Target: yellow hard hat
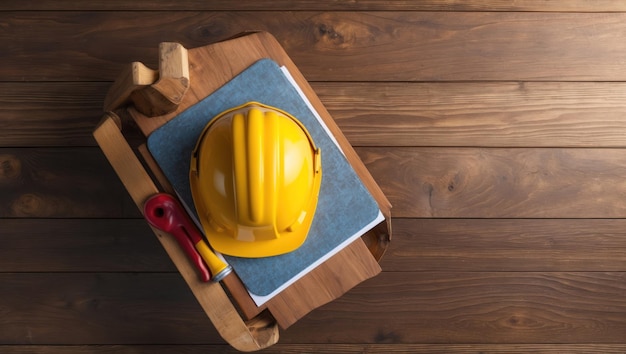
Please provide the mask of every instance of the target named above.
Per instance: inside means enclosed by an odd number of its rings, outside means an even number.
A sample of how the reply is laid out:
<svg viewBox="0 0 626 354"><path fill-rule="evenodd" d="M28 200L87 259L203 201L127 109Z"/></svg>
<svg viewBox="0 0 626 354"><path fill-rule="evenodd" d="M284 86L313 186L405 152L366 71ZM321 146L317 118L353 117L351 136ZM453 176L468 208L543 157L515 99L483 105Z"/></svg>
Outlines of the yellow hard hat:
<svg viewBox="0 0 626 354"><path fill-rule="evenodd" d="M190 185L195 207L209 243L217 251L224 254L241 257L265 257L283 254L297 249L305 240L315 213L322 176L320 152L305 127L294 117L282 110L255 102L250 102L226 111L211 120L204 129L192 154L190 173Z"/></svg>

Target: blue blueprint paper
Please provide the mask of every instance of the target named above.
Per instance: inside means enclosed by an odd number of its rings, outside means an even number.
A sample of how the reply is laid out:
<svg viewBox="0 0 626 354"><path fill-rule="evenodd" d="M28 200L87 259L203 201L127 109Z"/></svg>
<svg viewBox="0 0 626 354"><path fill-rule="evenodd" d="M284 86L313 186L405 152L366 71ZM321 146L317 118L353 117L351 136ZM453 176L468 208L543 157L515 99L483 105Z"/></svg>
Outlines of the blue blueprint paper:
<svg viewBox="0 0 626 354"><path fill-rule="evenodd" d="M317 145L321 150L323 175L317 209L306 241L299 249L284 255L254 259L225 256L250 292L262 296L268 295L340 244L379 217L378 205L356 174L346 159L276 63L268 59L261 59L212 94L180 114L175 118L152 133L148 138L148 148L170 182L189 209L195 214L189 181L189 170L192 151L205 125L214 117L225 110L253 101L276 107L288 112L299 119L306 127Z"/></svg>

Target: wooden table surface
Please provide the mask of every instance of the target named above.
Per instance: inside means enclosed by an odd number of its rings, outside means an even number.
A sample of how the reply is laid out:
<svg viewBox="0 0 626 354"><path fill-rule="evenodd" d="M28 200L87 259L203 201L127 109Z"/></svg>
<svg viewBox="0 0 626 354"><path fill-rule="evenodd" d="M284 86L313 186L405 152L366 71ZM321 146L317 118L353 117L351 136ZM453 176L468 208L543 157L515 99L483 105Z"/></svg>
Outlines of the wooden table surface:
<svg viewBox="0 0 626 354"><path fill-rule="evenodd" d="M603 0L427 1L243 0L239 1L8 0L0 4L0 353L199 353L231 351L215 331L136 208L90 134L100 118L105 92L125 64L138 60L156 68L158 42L175 41L193 49L250 29L272 32L302 71L393 204L393 240L382 262L383 273L309 315L281 334L281 340L266 352L556 352L626 352L626 100L626 2Z"/></svg>

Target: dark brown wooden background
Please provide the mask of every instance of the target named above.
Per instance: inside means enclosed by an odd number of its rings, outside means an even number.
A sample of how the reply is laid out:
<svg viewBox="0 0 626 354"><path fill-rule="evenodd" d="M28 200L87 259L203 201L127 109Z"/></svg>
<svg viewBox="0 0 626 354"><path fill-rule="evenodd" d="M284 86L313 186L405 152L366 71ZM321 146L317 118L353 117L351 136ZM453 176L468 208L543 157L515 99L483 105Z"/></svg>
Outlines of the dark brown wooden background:
<svg viewBox="0 0 626 354"><path fill-rule="evenodd" d="M228 351L136 209L90 134L99 119L105 92L124 64L137 60L156 67L158 42L177 41L189 48L205 45L246 30L266 30L275 35L312 85L393 203L394 240L382 262L383 273L282 332L280 342L267 352L570 352L626 352L626 26L626 3L619 0L417 1L247 0L239 1L14 0L0 2L0 353L199 353Z"/></svg>

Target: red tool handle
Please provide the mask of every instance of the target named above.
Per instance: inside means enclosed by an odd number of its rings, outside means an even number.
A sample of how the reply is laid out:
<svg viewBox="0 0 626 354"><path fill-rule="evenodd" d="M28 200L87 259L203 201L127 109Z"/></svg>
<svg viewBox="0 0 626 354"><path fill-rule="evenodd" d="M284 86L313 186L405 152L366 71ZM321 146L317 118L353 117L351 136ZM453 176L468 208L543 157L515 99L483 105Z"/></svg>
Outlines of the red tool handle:
<svg viewBox="0 0 626 354"><path fill-rule="evenodd" d="M200 273L201 280L205 282L211 280L211 275L201 256L197 251L191 239L187 230L194 230L195 226L189 218L180 204L169 194L159 193L149 198L144 205L144 217L152 226L160 230L173 235L190 260Z"/></svg>

